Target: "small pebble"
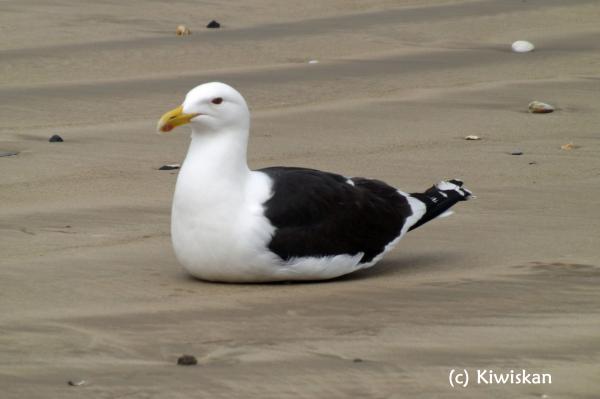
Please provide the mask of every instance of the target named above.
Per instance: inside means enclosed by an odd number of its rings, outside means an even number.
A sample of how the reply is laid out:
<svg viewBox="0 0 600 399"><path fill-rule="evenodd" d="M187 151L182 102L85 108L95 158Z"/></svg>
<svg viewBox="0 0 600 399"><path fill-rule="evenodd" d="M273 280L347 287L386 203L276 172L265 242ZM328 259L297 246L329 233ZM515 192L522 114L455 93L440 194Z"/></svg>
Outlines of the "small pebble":
<svg viewBox="0 0 600 399"><path fill-rule="evenodd" d="M529 52L534 50L535 46L530 42L522 40L518 40L520 41L515 41L511 46L513 52L522 53L524 53Z"/></svg>
<svg viewBox="0 0 600 399"><path fill-rule="evenodd" d="M531 161L530 160L529 165L535 165L538 163L535 161Z"/></svg>
<svg viewBox="0 0 600 399"><path fill-rule="evenodd" d="M206 27L212 29L220 28L221 25L216 20L212 20L212 21L208 23Z"/></svg>
<svg viewBox="0 0 600 399"><path fill-rule="evenodd" d="M84 380L79 380L73 381L75 380L69 380L68 383L68 385L73 386L81 386L85 384L87 382Z"/></svg>
<svg viewBox="0 0 600 399"><path fill-rule="evenodd" d="M56 134L49 138L49 142L62 142L64 141L61 136L60 136Z"/></svg>
<svg viewBox="0 0 600 399"><path fill-rule="evenodd" d="M469 135L463 138L466 140L481 140L481 138L479 136L475 135Z"/></svg>
<svg viewBox="0 0 600 399"><path fill-rule="evenodd" d="M554 107L552 105L538 101L533 101L529 103L528 108L530 113L550 113L554 111Z"/></svg>
<svg viewBox="0 0 600 399"><path fill-rule="evenodd" d="M193 365L197 365L198 362L196 358L192 355L183 355L178 358L177 363L178 365L187 366Z"/></svg>
<svg viewBox="0 0 600 399"><path fill-rule="evenodd" d="M183 25L179 25L178 27L177 25L176 34L177 36L181 36L190 35L191 33L191 31L187 26Z"/></svg>
<svg viewBox="0 0 600 399"><path fill-rule="evenodd" d="M180 169L181 165L179 164L165 164L158 169L161 170L173 170Z"/></svg>
<svg viewBox="0 0 600 399"><path fill-rule="evenodd" d="M10 151L8 152L0 152L0 157L5 157L14 156L18 154L19 153L15 152Z"/></svg>
<svg viewBox="0 0 600 399"><path fill-rule="evenodd" d="M523 155L523 152L519 150L514 150L516 151L513 151L509 154L514 155Z"/></svg>
<svg viewBox="0 0 600 399"><path fill-rule="evenodd" d="M359 363L364 361L360 358L357 358L353 359L354 364L355 363Z"/></svg>
<svg viewBox="0 0 600 399"><path fill-rule="evenodd" d="M308 64L317 64L320 62L317 60L310 60L309 59Z"/></svg>
<svg viewBox="0 0 600 399"><path fill-rule="evenodd" d="M573 149L576 148L578 148L572 143L569 143L561 145L561 149L564 150L568 151Z"/></svg>

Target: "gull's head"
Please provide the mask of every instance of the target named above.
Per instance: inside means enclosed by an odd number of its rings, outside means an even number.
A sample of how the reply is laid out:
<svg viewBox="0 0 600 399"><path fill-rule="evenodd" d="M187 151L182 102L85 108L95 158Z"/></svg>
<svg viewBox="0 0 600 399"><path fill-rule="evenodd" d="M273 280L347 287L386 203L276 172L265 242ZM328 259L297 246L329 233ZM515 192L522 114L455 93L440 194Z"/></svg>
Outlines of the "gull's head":
<svg viewBox="0 0 600 399"><path fill-rule="evenodd" d="M197 86L187 93L182 105L164 114L160 119L157 125L157 130L162 133L168 132L179 126L190 123L194 133L205 133L232 130L242 130L247 131L249 127L249 112L246 102L239 92L230 86L220 82L212 82Z"/></svg>

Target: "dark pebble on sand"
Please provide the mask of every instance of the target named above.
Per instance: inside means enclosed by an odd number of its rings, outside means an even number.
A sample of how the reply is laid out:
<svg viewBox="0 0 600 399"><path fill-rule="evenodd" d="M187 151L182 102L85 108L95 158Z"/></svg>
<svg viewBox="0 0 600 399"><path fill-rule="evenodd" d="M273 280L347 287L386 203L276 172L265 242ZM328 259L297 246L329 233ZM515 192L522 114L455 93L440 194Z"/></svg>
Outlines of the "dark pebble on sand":
<svg viewBox="0 0 600 399"><path fill-rule="evenodd" d="M64 141L61 136L55 134L51 137L49 138L49 142L62 142Z"/></svg>
<svg viewBox="0 0 600 399"><path fill-rule="evenodd" d="M215 20L213 20L209 23L208 23L206 27L212 29L220 28L221 25Z"/></svg>
<svg viewBox="0 0 600 399"><path fill-rule="evenodd" d="M354 363L360 363L364 361L360 358L356 358L354 359L353 360Z"/></svg>
<svg viewBox="0 0 600 399"><path fill-rule="evenodd" d="M17 152L7 151L9 152L4 152L0 151L0 157L5 157L14 156L18 154Z"/></svg>
<svg viewBox="0 0 600 399"><path fill-rule="evenodd" d="M523 155L523 152L519 150L514 150L516 151L513 151L509 154L514 155Z"/></svg>
<svg viewBox="0 0 600 399"><path fill-rule="evenodd" d="M73 386L81 386L85 384L86 382L83 380L69 380L68 383L68 385Z"/></svg>
<svg viewBox="0 0 600 399"><path fill-rule="evenodd" d="M197 360L194 356L190 355L183 355L179 357L177 361L177 365L188 366L193 365L197 365L198 361Z"/></svg>
<svg viewBox="0 0 600 399"><path fill-rule="evenodd" d="M181 166L178 164L167 164L160 167L159 170L173 170L180 169Z"/></svg>

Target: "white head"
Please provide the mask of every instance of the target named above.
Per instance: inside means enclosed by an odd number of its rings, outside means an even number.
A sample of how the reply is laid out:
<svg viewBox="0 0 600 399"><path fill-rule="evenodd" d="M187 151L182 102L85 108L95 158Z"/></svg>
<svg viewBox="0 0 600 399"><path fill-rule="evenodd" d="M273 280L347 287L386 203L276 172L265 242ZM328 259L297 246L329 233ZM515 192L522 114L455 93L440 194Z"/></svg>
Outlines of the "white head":
<svg viewBox="0 0 600 399"><path fill-rule="evenodd" d="M214 133L229 131L240 131L245 133L249 130L250 118L249 112L246 102L240 93L230 86L219 82L213 82L200 85L188 92L182 105L164 114L160 119L157 126L159 132L169 132L178 126L190 123L195 134Z"/></svg>

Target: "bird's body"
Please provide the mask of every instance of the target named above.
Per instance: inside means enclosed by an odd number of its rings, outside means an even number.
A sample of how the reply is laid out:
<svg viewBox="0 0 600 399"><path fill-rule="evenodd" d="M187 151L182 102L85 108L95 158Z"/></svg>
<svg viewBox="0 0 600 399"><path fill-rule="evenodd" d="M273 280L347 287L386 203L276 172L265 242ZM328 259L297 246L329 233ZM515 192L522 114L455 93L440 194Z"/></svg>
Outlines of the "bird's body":
<svg viewBox="0 0 600 399"><path fill-rule="evenodd" d="M174 250L178 260L190 274L201 279L232 282L256 282L290 280L317 280L334 278L375 264L412 228L440 215L457 202L470 198L470 192L462 187L461 181L442 182L421 194L406 194L380 181L361 178L348 178L337 174L302 168L275 167L252 171L247 166L246 154L249 125L249 113L244 100L233 88L220 83L210 83L197 87L189 93L183 106L165 115L159 123L159 130L168 131L179 124L192 122L192 140L178 177L173 203L171 232Z"/></svg>

